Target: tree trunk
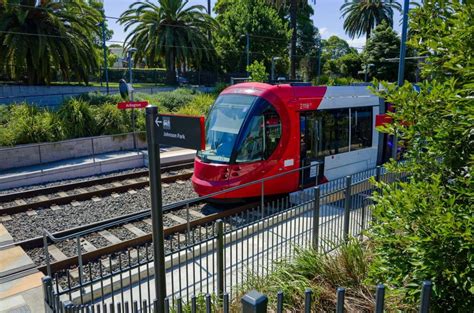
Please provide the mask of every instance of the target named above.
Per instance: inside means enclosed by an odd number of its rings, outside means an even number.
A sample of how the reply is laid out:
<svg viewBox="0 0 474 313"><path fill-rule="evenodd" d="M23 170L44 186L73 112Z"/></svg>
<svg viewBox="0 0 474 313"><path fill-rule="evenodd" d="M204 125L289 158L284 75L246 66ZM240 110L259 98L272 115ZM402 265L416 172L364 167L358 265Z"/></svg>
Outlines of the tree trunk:
<svg viewBox="0 0 474 313"><path fill-rule="evenodd" d="M175 59L174 52L171 50L168 54L166 60L167 71L166 74L166 83L168 84L175 85L177 82L176 78L175 63Z"/></svg>
<svg viewBox="0 0 474 313"><path fill-rule="evenodd" d="M290 20L292 31L291 43L290 58L290 79L294 80L295 78L296 80L296 52L297 30L297 0L291 0L290 5Z"/></svg>

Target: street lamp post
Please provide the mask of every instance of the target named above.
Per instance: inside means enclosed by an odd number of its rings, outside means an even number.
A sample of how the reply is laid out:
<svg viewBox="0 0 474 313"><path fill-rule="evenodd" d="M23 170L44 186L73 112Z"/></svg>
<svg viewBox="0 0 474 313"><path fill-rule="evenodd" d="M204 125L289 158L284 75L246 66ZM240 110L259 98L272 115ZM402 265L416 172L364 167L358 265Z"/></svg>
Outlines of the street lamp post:
<svg viewBox="0 0 474 313"><path fill-rule="evenodd" d="M274 57L276 56L272 57L271 70L271 79L273 83L275 80L275 72L274 74L275 70L275 66L274 61L277 60L281 59L281 57Z"/></svg>
<svg viewBox="0 0 474 313"><path fill-rule="evenodd" d="M135 48L129 48L127 52L128 56L128 62L129 78L129 82L131 87L130 97L130 101L134 101L133 79L132 68L132 53L134 53L138 50ZM135 134L135 113L133 107L132 110L131 114L132 124L132 129L133 145L135 151L137 148Z"/></svg>
<svg viewBox="0 0 474 313"><path fill-rule="evenodd" d="M398 73L398 86L403 86L405 64L406 48L407 28L408 18L409 4L409 0L404 0L403 16L402 29L401 39L400 52L400 57ZM398 137L396 132L393 137L392 152L392 157L395 161L397 155L398 145Z"/></svg>
<svg viewBox="0 0 474 313"><path fill-rule="evenodd" d="M239 36L241 37L241 38L245 36L246 38L246 66L247 68L250 64L250 37L248 32L244 35ZM246 69L247 75L248 77L249 75L249 73Z"/></svg>

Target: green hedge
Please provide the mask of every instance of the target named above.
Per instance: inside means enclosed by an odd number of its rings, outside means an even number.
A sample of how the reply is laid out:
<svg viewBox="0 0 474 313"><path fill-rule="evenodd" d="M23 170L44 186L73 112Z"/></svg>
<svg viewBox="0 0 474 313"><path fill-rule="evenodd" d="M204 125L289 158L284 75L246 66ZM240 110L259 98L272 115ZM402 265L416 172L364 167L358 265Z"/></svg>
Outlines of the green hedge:
<svg viewBox="0 0 474 313"><path fill-rule="evenodd" d="M9 146L13 145L56 141L81 137L118 134L132 131L130 110L120 110L115 107L120 98L116 95L109 96L95 92L71 98L64 102L57 111L52 111L24 103L14 104L7 106L0 106L0 146ZM202 115L206 114L215 98L214 95L203 94L191 89L177 89L173 91L154 94L148 94L136 93L136 100L146 100L150 103L158 106L160 112L177 112L190 115ZM135 110L136 116L136 130L145 130L145 117L144 110Z"/></svg>

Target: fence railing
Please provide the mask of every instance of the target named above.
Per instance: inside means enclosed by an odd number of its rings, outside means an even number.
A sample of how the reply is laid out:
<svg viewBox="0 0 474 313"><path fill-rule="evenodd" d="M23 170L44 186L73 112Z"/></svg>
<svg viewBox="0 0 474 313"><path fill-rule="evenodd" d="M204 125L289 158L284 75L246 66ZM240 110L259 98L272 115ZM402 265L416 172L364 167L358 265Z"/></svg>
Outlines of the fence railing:
<svg viewBox="0 0 474 313"><path fill-rule="evenodd" d="M0 147L0 158L2 162L0 165L0 172L20 167L39 165L44 165L53 162L84 157L90 157L90 162L95 163L100 160L100 156L106 153L110 153L124 151L137 151L146 149L146 140L144 132L137 132L133 133L128 133L71 139L55 142L50 142L34 144L19 145L14 147Z"/></svg>
<svg viewBox="0 0 474 313"><path fill-rule="evenodd" d="M197 296L193 295L189 302L183 302L182 298L177 298L174 302L170 302L170 298L165 298L165 313L175 312L176 313L220 312L225 313L235 312L250 313L266 313L271 305L274 309L270 312L281 313L285 312L285 295L282 291L278 291L276 303L269 305L267 296L256 291L252 290L244 295L240 300L240 308L235 299L233 304L227 292L220 296L208 294ZM130 312L134 313L145 312L157 312L157 307L156 300L151 302L146 299L140 302L138 300L104 304L99 303L95 305L78 305L68 300L62 301L55 295L52 284L52 280L48 275L42 279L44 295L44 304L46 313L56 312L67 313L83 312L112 313ZM423 281L421 289L421 293L418 313L428 313L430 308L432 285L431 281ZM345 288L339 287L336 291L336 302L333 307L329 306L320 309L334 311L337 313L343 313L345 310L345 305L349 303L345 297ZM375 287L375 304L373 308L373 312L378 313L383 313L385 309L385 287L382 283ZM314 304L314 298L312 289L307 288L304 295L303 312L310 313L317 309ZM237 309L230 310L232 303Z"/></svg>
<svg viewBox="0 0 474 313"><path fill-rule="evenodd" d="M231 298L248 278L265 276L275 268L275 260L291 260L296 256L296 247L317 249L322 252L331 251L350 236L359 236L368 225L371 219L371 195L375 187L369 182L370 177L390 182L400 178L393 174L388 174L380 167L350 176L288 196L270 200L262 198L262 204L252 209L229 216L223 220L196 228L188 227L184 233L174 235L165 241L166 249L165 262L167 286L165 292L174 306L178 298L187 303L192 301L193 295L210 294L222 295L226 291ZM117 303L137 303L142 307L145 300L149 306L154 298L154 270L151 243L140 245L95 261L83 262L81 242L83 238L87 238L88 233L81 233L75 237L71 235L66 238L45 237L45 257L49 259L49 239L57 243L62 240L76 243L77 266L59 271L48 270L48 274L53 278L51 282L54 296L54 303L71 301L75 304L93 308L98 304L116 307ZM264 183L271 178L266 178L255 183ZM190 226L190 215L188 210L187 221Z"/></svg>

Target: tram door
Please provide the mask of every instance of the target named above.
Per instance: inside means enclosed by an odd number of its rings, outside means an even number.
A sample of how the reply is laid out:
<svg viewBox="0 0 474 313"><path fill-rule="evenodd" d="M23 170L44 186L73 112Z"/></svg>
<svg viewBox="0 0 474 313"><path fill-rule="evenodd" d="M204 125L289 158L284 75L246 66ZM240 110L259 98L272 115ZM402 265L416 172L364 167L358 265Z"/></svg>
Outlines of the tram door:
<svg viewBox="0 0 474 313"><path fill-rule="evenodd" d="M317 184L318 179L320 172L322 169L322 162L318 162L318 153L319 149L318 145L320 142L321 126L321 122L317 115L316 111L308 111L306 112L301 112L300 117L300 166L301 170L300 173L300 185L303 186L313 185Z"/></svg>

